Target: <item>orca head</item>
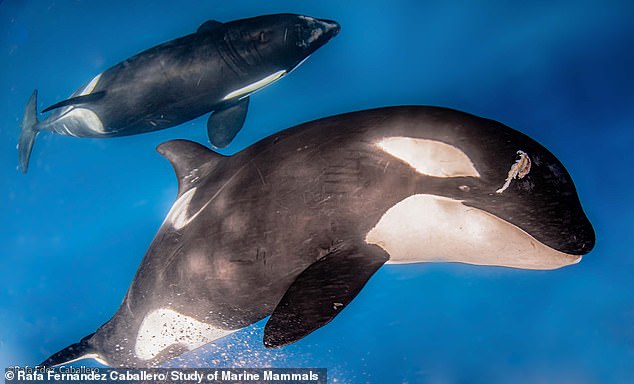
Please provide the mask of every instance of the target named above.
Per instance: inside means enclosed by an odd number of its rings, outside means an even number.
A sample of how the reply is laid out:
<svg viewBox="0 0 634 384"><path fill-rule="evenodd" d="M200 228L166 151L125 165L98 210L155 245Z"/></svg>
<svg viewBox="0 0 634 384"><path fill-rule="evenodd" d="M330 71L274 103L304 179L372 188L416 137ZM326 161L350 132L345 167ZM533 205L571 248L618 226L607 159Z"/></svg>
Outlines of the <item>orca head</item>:
<svg viewBox="0 0 634 384"><path fill-rule="evenodd" d="M594 231L582 208L572 179L560 161L545 148L525 135L494 121L452 111L448 114L454 121L450 124L433 124L439 128L432 128L427 124L400 129L395 136L383 135L374 142L376 148L408 169L408 178L412 184L404 187L407 191L398 203L389 207L375 226L367 233L366 241L381 247L389 253L391 263L404 263L434 261L464 262L472 264L502 266L526 269L552 269L576 263L593 248L595 240Z"/></svg>
<svg viewBox="0 0 634 384"><path fill-rule="evenodd" d="M235 89L231 89L222 99L223 101L241 99L283 77L304 61L316 50L325 44L339 32L339 24L333 21L292 14L275 14L234 21L226 24L221 30L224 35L219 49L225 60L242 79Z"/></svg>
<svg viewBox="0 0 634 384"><path fill-rule="evenodd" d="M273 72L277 70L288 72L298 65L314 52L339 33L340 27L338 23L334 21L293 14L276 14L255 17L231 22L226 24L225 39L231 40L231 45L242 59L250 65Z"/></svg>

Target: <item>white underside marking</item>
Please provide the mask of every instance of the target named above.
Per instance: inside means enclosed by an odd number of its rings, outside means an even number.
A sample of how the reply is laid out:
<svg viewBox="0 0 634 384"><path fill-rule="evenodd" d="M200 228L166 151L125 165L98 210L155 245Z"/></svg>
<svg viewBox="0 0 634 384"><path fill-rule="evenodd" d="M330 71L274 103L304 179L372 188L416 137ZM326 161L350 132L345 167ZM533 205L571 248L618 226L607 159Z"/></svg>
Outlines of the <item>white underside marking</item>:
<svg viewBox="0 0 634 384"><path fill-rule="evenodd" d="M66 119L73 120L81 122L82 128L87 128L92 131L98 134L102 134L106 132L102 123L99 117L96 113L91 110L84 108L70 106L72 107L63 114L58 120L63 123ZM64 124L65 131L72 135L72 134L68 127ZM69 122L68 124L72 127L78 125Z"/></svg>
<svg viewBox="0 0 634 384"><path fill-rule="evenodd" d="M192 350L212 341L228 335L236 331L233 330L226 330L220 329L199 321L191 317L183 315L173 310L166 308L159 308L147 314L144 319L138 332L135 345L135 354L139 359L148 360L154 358L163 350L173 345L178 345L185 346L188 350Z"/></svg>
<svg viewBox="0 0 634 384"><path fill-rule="evenodd" d="M481 177L471 160L463 151L451 145L438 141L417 138L401 137L389 137L381 140L377 144L382 150L399 159L405 162L422 174L435 177Z"/></svg>
<svg viewBox="0 0 634 384"><path fill-rule="evenodd" d="M67 134L71 136L74 136L74 134L68 127L66 123L62 123L62 126L64 130L66 133ZM75 108L71 106L69 110L70 112L70 109Z"/></svg>
<svg viewBox="0 0 634 384"><path fill-rule="evenodd" d="M390 263L439 262L458 262L481 265L501 266L528 269L553 269L580 262L581 256L560 252L545 245L521 229L485 211L463 205L461 201L438 196L421 194L408 197L388 210L373 229L366 235L366 243L380 245L390 256Z"/></svg>
<svg viewBox="0 0 634 384"><path fill-rule="evenodd" d="M55 365L53 366L58 366L72 363L80 360L87 359L93 359L100 363L100 364L109 366L110 364L104 360L101 356L95 353L89 353L87 354L86 354L71 360Z"/></svg>
<svg viewBox="0 0 634 384"><path fill-rule="evenodd" d="M227 100L235 98L241 98L242 96L246 96L253 92L262 88L274 82L286 74L287 70L280 70L264 78L246 86L228 93L222 100Z"/></svg>

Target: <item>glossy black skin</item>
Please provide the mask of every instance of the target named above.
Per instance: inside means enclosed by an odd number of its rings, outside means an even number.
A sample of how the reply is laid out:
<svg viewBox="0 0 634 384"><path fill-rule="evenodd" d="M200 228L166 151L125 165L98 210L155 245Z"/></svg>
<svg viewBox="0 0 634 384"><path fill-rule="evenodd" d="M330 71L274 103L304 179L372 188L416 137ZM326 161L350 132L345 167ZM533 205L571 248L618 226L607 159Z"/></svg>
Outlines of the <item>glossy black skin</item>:
<svg viewBox="0 0 634 384"><path fill-rule="evenodd" d="M115 344L134 350L133 341L144 316L153 309L168 307L178 312L226 329L239 329L270 315L288 288L302 271L339 247L357 247L363 252L384 256L377 246L364 244L366 234L392 205L414 194L432 194L462 200L464 204L487 211L517 226L548 246L560 251L577 255L587 254L595 244L594 232L581 207L572 179L560 162L542 146L525 135L497 122L453 110L434 107L392 107L335 116L297 126L264 139L231 157L222 157L199 145L184 140L163 143L158 149L174 164L179 180L179 196L196 187L188 212L190 216L202 210L185 228L174 228L169 219L165 221L149 248L125 299L115 316L92 336L73 347L97 352L114 366L153 366L184 351L174 348L150 361L143 361L123 352L115 353ZM383 138L400 136L438 140L459 148L472 160L481 177L436 178L417 173L413 168L379 149L375 144ZM523 179L514 180L504 193L497 194L519 149L529 153L533 162L531 172ZM69 356L62 351L48 361L53 363Z"/></svg>
<svg viewBox="0 0 634 384"><path fill-rule="evenodd" d="M212 111L223 108L237 100L221 100L228 94L280 70L289 71L338 33L340 27L335 22L291 14L277 14L238 20L210 27L204 26L197 32L159 45L142 52L104 71L92 94L106 91L104 98L77 105L95 112L103 124L103 131L96 131L81 121L59 120L68 110L67 106L59 108L44 121L38 124L38 129L82 137L112 137L130 135L173 127ZM317 28L325 32L317 39L309 43L305 42Z"/></svg>

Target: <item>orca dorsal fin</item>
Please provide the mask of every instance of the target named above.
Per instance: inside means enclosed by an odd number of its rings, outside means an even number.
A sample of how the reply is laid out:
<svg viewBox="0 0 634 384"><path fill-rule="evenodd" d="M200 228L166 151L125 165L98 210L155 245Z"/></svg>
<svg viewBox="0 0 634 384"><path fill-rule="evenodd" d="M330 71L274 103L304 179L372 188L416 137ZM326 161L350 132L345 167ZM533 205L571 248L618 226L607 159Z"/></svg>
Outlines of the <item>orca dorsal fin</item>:
<svg viewBox="0 0 634 384"><path fill-rule="evenodd" d="M72 105L83 104L93 102L99 100L105 96L106 91L100 91L98 92L92 93L84 95L74 97L61 101L50 106L43 110L42 113L48 112L48 111L62 107Z"/></svg>
<svg viewBox="0 0 634 384"><path fill-rule="evenodd" d="M200 26L197 30L198 33L202 33L211 31L223 25L223 23L215 20L209 20L200 25Z"/></svg>
<svg viewBox="0 0 634 384"><path fill-rule="evenodd" d="M222 160L224 156L212 151L206 147L191 141L178 139L165 142L161 144L156 148L158 152L169 160L173 167L178 180L178 196L180 196L188 190L194 187L204 174L207 174L216 167L217 163Z"/></svg>

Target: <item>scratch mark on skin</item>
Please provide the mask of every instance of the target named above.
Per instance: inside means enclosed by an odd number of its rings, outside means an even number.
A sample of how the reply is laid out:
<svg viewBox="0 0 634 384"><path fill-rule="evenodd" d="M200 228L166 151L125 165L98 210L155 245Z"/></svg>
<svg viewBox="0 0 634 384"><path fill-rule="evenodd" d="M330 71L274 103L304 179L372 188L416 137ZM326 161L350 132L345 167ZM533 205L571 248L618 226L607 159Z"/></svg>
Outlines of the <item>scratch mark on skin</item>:
<svg viewBox="0 0 634 384"><path fill-rule="evenodd" d="M252 164L255 168L260 178L263 185L264 186L266 186L267 185L263 176L263 175L259 169L259 168L255 162L251 161Z"/></svg>
<svg viewBox="0 0 634 384"><path fill-rule="evenodd" d="M320 205L326 202L331 199L331 196L330 195L326 197L318 202L317 201L317 205Z"/></svg>
<svg viewBox="0 0 634 384"><path fill-rule="evenodd" d="M284 42L288 41L287 40L287 36L288 28L285 28L284 38Z"/></svg>
<svg viewBox="0 0 634 384"><path fill-rule="evenodd" d="M129 312L132 316L134 316L134 312L131 307L130 304L131 299L128 297L126 301L126 306Z"/></svg>

